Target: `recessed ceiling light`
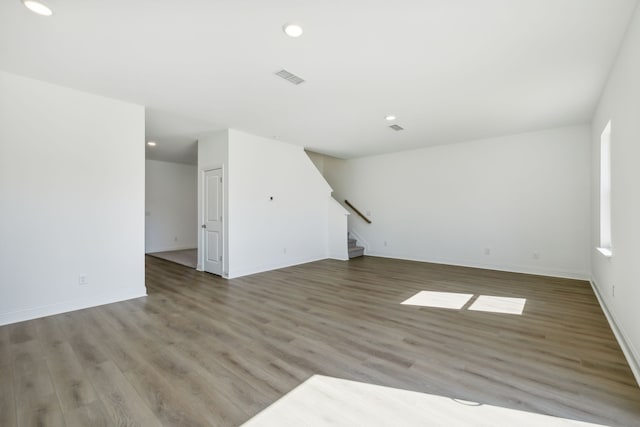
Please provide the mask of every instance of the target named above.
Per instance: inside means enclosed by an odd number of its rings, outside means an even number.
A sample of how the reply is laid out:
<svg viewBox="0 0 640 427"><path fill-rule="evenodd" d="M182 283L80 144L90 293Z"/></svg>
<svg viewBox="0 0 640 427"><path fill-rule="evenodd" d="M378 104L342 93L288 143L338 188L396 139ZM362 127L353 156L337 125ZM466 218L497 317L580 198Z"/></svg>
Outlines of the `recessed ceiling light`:
<svg viewBox="0 0 640 427"><path fill-rule="evenodd" d="M390 121L394 121L396 118L397 117L393 115L389 115L385 117L385 120Z"/></svg>
<svg viewBox="0 0 640 427"><path fill-rule="evenodd" d="M302 35L303 34L303 30L301 26L296 24L293 24L289 23L291 24L286 24L283 26L283 30L288 37L296 38Z"/></svg>
<svg viewBox="0 0 640 427"><path fill-rule="evenodd" d="M152 141L148 141L147 144L147 145L152 147L156 146L156 142Z"/></svg>
<svg viewBox="0 0 640 427"><path fill-rule="evenodd" d="M45 16L51 16L53 13L51 9L43 3L33 0L22 0L24 6L33 12L40 15Z"/></svg>

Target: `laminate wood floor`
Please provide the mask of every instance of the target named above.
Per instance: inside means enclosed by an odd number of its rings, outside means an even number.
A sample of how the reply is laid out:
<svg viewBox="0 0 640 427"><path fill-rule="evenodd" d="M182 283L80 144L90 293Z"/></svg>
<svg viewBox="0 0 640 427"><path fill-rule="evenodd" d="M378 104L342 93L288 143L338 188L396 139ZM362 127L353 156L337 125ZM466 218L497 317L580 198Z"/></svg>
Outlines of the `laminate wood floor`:
<svg viewBox="0 0 640 427"><path fill-rule="evenodd" d="M498 408L533 418L549 415L568 422L578 421L611 426L640 426L640 391L589 285L579 281L369 257L358 258L347 262L327 260L227 281L220 278L156 258L146 257L148 297L0 327L0 426L102 426L125 425L154 426L237 426L250 420L250 425L292 425L264 416L282 408L304 421L307 411L332 410L332 414L315 414L327 424L342 419L342 425L514 425L513 418L485 419L444 405L427 412L431 397L489 409ZM473 295L459 310L400 304L420 291ZM414 417L412 424L405 414L386 410L387 419L372 418L370 413L342 418L336 408L384 409L386 390L395 391ZM506 300L475 301L481 296L525 299L522 314L475 311L474 307L500 311ZM307 402L300 391L307 385L315 386Z"/></svg>

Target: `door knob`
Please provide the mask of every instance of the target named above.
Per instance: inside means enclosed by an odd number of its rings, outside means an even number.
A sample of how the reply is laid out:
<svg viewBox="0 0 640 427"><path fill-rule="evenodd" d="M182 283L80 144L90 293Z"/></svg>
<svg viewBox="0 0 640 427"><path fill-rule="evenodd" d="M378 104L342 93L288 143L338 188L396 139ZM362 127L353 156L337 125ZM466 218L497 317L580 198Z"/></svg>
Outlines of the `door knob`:
<svg viewBox="0 0 640 427"><path fill-rule="evenodd" d="M206 224L202 224L201 227L201 228L206 229Z"/></svg>

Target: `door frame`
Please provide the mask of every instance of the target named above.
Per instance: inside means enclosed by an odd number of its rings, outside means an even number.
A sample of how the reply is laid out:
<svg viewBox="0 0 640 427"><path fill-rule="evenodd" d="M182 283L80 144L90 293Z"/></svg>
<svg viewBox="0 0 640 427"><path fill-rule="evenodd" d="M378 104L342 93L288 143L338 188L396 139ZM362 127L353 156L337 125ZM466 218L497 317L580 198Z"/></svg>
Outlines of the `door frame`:
<svg viewBox="0 0 640 427"><path fill-rule="evenodd" d="M222 268L221 277L227 277L227 256L226 252L227 230L227 214L225 200L225 187L227 180L224 164L213 164L202 168L199 172L199 182L200 186L199 199L199 220L197 225L200 244L198 250L198 261L199 271L205 271L205 252L204 247L206 238L205 231L202 227L205 219L206 183L205 185L206 173L215 170L220 170L222 179L221 187L220 200L222 214L221 235L221 240Z"/></svg>

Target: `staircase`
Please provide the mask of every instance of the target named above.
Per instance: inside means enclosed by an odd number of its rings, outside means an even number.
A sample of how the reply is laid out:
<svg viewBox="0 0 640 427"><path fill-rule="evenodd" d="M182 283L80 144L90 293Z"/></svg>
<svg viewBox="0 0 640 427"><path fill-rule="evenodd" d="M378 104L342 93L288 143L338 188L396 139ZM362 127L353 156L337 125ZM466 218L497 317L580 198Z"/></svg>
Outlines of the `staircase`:
<svg viewBox="0 0 640 427"><path fill-rule="evenodd" d="M358 246L357 245L357 240L352 238L348 238L348 253L349 259L362 256L364 255L364 247Z"/></svg>

